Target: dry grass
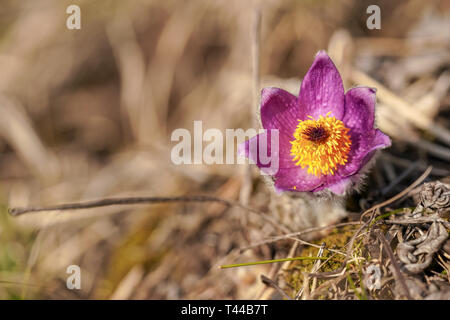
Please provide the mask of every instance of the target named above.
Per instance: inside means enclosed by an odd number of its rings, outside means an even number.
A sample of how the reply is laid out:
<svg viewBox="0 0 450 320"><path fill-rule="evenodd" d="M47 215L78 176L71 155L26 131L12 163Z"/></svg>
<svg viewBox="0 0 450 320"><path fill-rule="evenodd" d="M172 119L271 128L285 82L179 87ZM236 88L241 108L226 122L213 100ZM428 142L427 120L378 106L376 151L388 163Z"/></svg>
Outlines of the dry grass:
<svg viewBox="0 0 450 320"><path fill-rule="evenodd" d="M331 235L326 227L334 223L359 221L360 213L400 193L432 165L428 180L449 181L449 93L449 8L446 1L378 1L382 11L382 29L369 31L365 26L365 9L372 1L243 1L205 0L77 1L82 11L82 30L73 31L65 29L65 9L72 1L5 1L0 14L0 151L0 200L0 298L170 299L277 298L277 287L295 298L404 298L394 290L371 295L361 287L359 272L363 269L359 258L368 256L358 245L376 235L382 221L356 239L357 255L348 263L350 272L325 281L314 276L324 270L322 265L306 265L308 281L300 277L299 283L285 282L285 270L295 266L291 262L220 270L218 265L299 256L309 247L316 255L324 238ZM254 126L257 104L253 94L258 87L277 86L297 93L302 76L319 49L327 49L341 72L347 89L356 84L378 87L377 125L393 138L393 147L380 155L362 193L351 195L344 205L330 199L319 202L308 196L293 199L286 195L274 195L253 169L245 176L246 166L222 165L175 166L170 160L170 134L175 127L192 130L193 120L203 120L204 128L248 128ZM227 207L217 203L162 204L106 207L71 212L45 212L11 218L6 207L41 206L119 196L172 196L204 194L241 202L266 214L267 219L238 207ZM82 290L66 289L66 266L78 264L82 271ZM418 188L382 209L387 211L417 205ZM449 258L440 252L432 269L441 279ZM255 9L261 7L260 43L255 40ZM306 229L315 230L278 241L266 241ZM260 279L261 273L277 285L268 287ZM422 298L432 290L428 287L417 296L410 292L413 298ZM323 292L333 288L333 296ZM327 262L331 271L337 265ZM347 246L334 250L346 252ZM385 271L394 277L395 271Z"/></svg>

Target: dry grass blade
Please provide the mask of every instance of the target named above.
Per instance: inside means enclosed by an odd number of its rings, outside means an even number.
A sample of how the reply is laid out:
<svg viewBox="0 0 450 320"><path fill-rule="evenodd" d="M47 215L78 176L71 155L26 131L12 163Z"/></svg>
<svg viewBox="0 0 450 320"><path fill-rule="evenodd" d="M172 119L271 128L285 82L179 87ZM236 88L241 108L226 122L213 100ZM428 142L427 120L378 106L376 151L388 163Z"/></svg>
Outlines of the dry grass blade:
<svg viewBox="0 0 450 320"><path fill-rule="evenodd" d="M368 214L372 213L376 210L378 210L381 208L398 200L409 193L412 190L425 180L431 172L432 168L430 165L421 176L409 186L405 189L396 195L385 201L380 204L378 204L365 211L361 216L361 221Z"/></svg>
<svg viewBox="0 0 450 320"><path fill-rule="evenodd" d="M395 276L399 282L404 291L405 295L408 299L408 300L412 300L412 298L407 285L398 265L395 257L389 244L384 235L380 232L376 232L376 234L379 238L383 245L383 247L387 253L390 259L395 271Z"/></svg>
<svg viewBox="0 0 450 320"><path fill-rule="evenodd" d="M288 300L292 300L292 298L288 295L272 280L264 275L261 275L261 281L265 284L271 287L277 291L280 295Z"/></svg>
<svg viewBox="0 0 450 320"><path fill-rule="evenodd" d="M85 209L108 206L121 205L148 204L152 204L176 202L213 202L220 203L227 206L236 206L255 213L262 213L257 210L245 206L237 202L216 197L210 196L179 196L177 197L135 197L115 198L111 198L75 203L69 203L60 205L45 207L14 208L9 208L9 213L14 216L30 213L49 211L54 211L77 210Z"/></svg>
<svg viewBox="0 0 450 320"><path fill-rule="evenodd" d="M352 79L357 83L363 83L371 87L377 88L377 95L379 99L398 111L401 115L419 128L427 131L433 134L448 145L450 146L450 131L436 123L416 110L411 106L380 83L370 77L362 72L355 69L352 72Z"/></svg>

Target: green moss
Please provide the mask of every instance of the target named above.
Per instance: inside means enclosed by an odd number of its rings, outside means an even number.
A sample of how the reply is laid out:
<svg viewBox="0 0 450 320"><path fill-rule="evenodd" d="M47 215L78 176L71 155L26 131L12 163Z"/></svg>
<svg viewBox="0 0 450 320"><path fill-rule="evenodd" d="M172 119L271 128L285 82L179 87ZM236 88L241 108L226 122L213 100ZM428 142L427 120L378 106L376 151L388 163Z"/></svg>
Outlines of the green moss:
<svg viewBox="0 0 450 320"><path fill-rule="evenodd" d="M334 229L327 235L312 242L318 245L325 243L326 248L338 250L343 252L347 251L345 247L347 245L357 228L356 226L346 226L346 227ZM286 275L285 279L287 283L293 290L293 295L303 287L304 278L302 272L311 272L315 262L314 260L303 260L291 264L290 269L284 274ZM344 260L343 256L325 249L323 257L331 258L323 264L318 272L331 272L336 270L341 267ZM305 246L299 255L304 256L317 256L319 250L317 247ZM319 279L316 285L319 285L325 281Z"/></svg>

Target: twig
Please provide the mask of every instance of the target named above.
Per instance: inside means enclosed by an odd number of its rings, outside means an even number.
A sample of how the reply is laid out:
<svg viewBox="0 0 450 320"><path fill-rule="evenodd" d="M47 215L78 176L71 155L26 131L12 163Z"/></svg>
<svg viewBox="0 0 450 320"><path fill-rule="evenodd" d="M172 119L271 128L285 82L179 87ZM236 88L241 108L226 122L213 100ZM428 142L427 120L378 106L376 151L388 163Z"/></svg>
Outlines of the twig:
<svg viewBox="0 0 450 320"><path fill-rule="evenodd" d="M401 198L425 180L426 178L430 173L432 169L432 166L428 166L428 167L422 175L415 181L409 186L401 192L380 204L375 205L369 209L364 212L361 216L360 221L368 214L380 209L385 206Z"/></svg>
<svg viewBox="0 0 450 320"><path fill-rule="evenodd" d="M448 147L442 146L439 145L426 140L419 137L410 136L406 135L405 140L411 144L416 148L419 148L441 159L446 161L450 161L450 150Z"/></svg>
<svg viewBox="0 0 450 320"><path fill-rule="evenodd" d="M271 271L272 275L271 277L269 273L270 278L277 279L281 272L282 271L288 269L289 265L293 262L291 261L286 261L280 266L278 265L274 265L275 269L274 267ZM271 296L273 291L273 287L271 290L267 290L266 291L257 296L260 297L256 300L265 300L270 299ZM295 256L295 253L299 245L299 243L298 242L294 242L294 243L291 247L287 256L287 258L291 258Z"/></svg>
<svg viewBox="0 0 450 320"><path fill-rule="evenodd" d="M283 291L273 280L269 278L264 275L261 275L261 281L265 284L273 288L278 292L284 297L289 300L292 300L292 298Z"/></svg>
<svg viewBox="0 0 450 320"><path fill-rule="evenodd" d="M410 122L419 128L428 131L433 134L443 142L450 146L450 131L436 123L431 119L415 109L408 103L399 97L380 83L359 70L353 69L351 76L356 83L363 83L368 86L377 88L377 95L381 101L390 106L397 111Z"/></svg>
<svg viewBox="0 0 450 320"><path fill-rule="evenodd" d="M259 109L258 105L259 105L260 87L260 70L259 72L260 64L260 46L261 24L261 9L258 7L256 7L253 12L252 45L252 65L253 99L253 108L258 108L256 112L251 108L253 123L256 127L257 123L257 119L256 115Z"/></svg>
<svg viewBox="0 0 450 320"><path fill-rule="evenodd" d="M46 207L34 207L22 208L18 207L9 209L9 213L14 216L16 216L28 213L33 213L47 211L77 210L116 205L150 204L174 202L216 202L221 203L226 206L237 206L253 212L257 212L257 210L252 209L233 201L223 199L216 197L199 195L201 196L189 196L167 197L136 197L114 198L108 198L83 202L71 203L64 204Z"/></svg>
<svg viewBox="0 0 450 320"><path fill-rule="evenodd" d="M448 228L450 228L450 223L447 221L443 219L434 217L420 217L416 218L411 218L397 219L385 220L384 223L391 224L409 225L414 224L419 224L428 223L439 222L443 224Z"/></svg>
<svg viewBox="0 0 450 320"><path fill-rule="evenodd" d="M388 254L394 268L395 272L395 276L399 282L403 289L408 300L412 300L409 290L407 286L404 278L397 263L394 255L388 242L383 234L379 231L375 232L375 233L383 244L383 246Z"/></svg>
<svg viewBox="0 0 450 320"><path fill-rule="evenodd" d="M364 228L365 228L369 225L373 218L374 214L375 213L373 213L371 218L360 227L352 236L348 244L348 247L346 253L346 257L342 265L341 269L345 269L347 264L350 259L353 249L354 243L356 239ZM337 272L339 270L338 268Z"/></svg>
<svg viewBox="0 0 450 320"><path fill-rule="evenodd" d="M325 272L307 273L304 273L307 275L311 277L316 277L322 279L331 278L341 276L345 274L346 268L344 267L339 267L339 268L333 271Z"/></svg>
<svg viewBox="0 0 450 320"><path fill-rule="evenodd" d="M405 168L409 168L413 163L417 163L417 169L422 170L426 170L427 166L427 164L423 161L418 161L414 162L403 158L397 157L387 153L384 153L380 155L380 159L387 160L398 166ZM450 170L443 169L439 168L433 168L431 172L432 175L439 176L445 176L443 177L450 175Z"/></svg>
<svg viewBox="0 0 450 320"><path fill-rule="evenodd" d="M48 211L53 211L76 210L116 205L150 204L178 202L214 202L222 204L229 207L238 207L247 211L258 215L269 223L270 223L275 227L285 232L290 231L285 227L280 225L271 217L265 213L247 206L235 201L223 199L218 197L203 195L199 195L197 196L186 196L164 197L135 197L113 198L108 198L83 202L65 204L46 207L31 207L25 208L15 207L8 210L11 215L16 216L29 213L34 213Z"/></svg>
<svg viewBox="0 0 450 320"><path fill-rule="evenodd" d="M319 269L321 265L320 262L320 260L317 260L314 265L311 271L311 273L316 273ZM315 277L314 276L313 281L311 287L311 293L309 294L313 294L316 288L317 284L317 278ZM320 257L322 257L324 252L325 244L326 243L322 243L321 245L317 256Z"/></svg>
<svg viewBox="0 0 450 320"><path fill-rule="evenodd" d="M252 107L250 110L252 122L252 127L257 128L256 112L253 108L258 105L259 97L260 78L259 74L260 54L260 40L261 18L261 12L259 8L256 8L253 13L252 39L252 43L251 47L252 51L251 61L252 65L252 82L253 86ZM251 166L248 162L243 168L243 180L239 196L240 202L244 205L248 205L251 192L252 182L252 175ZM242 214L242 219L241 221L243 225L247 225L247 216Z"/></svg>
<svg viewBox="0 0 450 320"><path fill-rule="evenodd" d="M339 278L333 279L328 280L323 283L311 294L310 299L314 299L315 297L319 295L329 287L332 286L335 291L336 296L338 294L338 290L337 285L340 281L346 277L346 275L341 275Z"/></svg>
<svg viewBox="0 0 450 320"><path fill-rule="evenodd" d="M417 169L418 165L418 163L416 162L414 163L413 163L390 183L389 185L382 190L381 194L384 196L387 194L396 186L406 178L413 172Z"/></svg>
<svg viewBox="0 0 450 320"><path fill-rule="evenodd" d="M255 243L249 245L240 249L241 252L266 244L275 242L287 239L290 239L309 233L323 230L336 228L345 226L354 225L358 225L362 223L360 222L344 222L346 223L342 223L331 225L318 227L314 227L303 230L299 232L291 233L289 233L274 237Z"/></svg>
<svg viewBox="0 0 450 320"><path fill-rule="evenodd" d="M397 179L397 175L395 171L394 167L392 163L388 161L383 161L385 162L381 162L381 164L384 170L385 171L389 181L391 182L396 180ZM417 164L417 162L413 163L416 164Z"/></svg>
<svg viewBox="0 0 450 320"><path fill-rule="evenodd" d="M304 240L292 237L289 237L289 239L291 239L299 243L317 248L319 249L326 250L333 253L339 254L345 256L347 255L345 253L338 250L333 249L329 248L323 247L320 245L318 245L305 241Z"/></svg>

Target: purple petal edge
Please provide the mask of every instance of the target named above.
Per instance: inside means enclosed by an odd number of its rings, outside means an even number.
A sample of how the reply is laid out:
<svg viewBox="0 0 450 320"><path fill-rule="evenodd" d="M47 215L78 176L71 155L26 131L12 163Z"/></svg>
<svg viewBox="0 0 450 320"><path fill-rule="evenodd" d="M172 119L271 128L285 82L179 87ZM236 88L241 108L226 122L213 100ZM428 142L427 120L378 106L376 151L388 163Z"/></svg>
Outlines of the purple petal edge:
<svg viewBox="0 0 450 320"><path fill-rule="evenodd" d="M263 88L261 95L261 121L264 129L277 129L288 134L292 134L297 125L298 113L297 97L286 91L275 87Z"/></svg>
<svg viewBox="0 0 450 320"><path fill-rule="evenodd" d="M361 87L363 86L353 88L347 91L345 95L345 113L343 119L344 124L354 133L361 134L366 134L373 128L375 115L376 93L375 89L368 87Z"/></svg>
<svg viewBox="0 0 450 320"><path fill-rule="evenodd" d="M331 110L331 116L335 116L339 121L344 116L344 89L341 76L335 65L325 51L319 51L312 65L302 81L299 96L299 104L302 120L310 116L316 119L321 115L325 116Z"/></svg>

